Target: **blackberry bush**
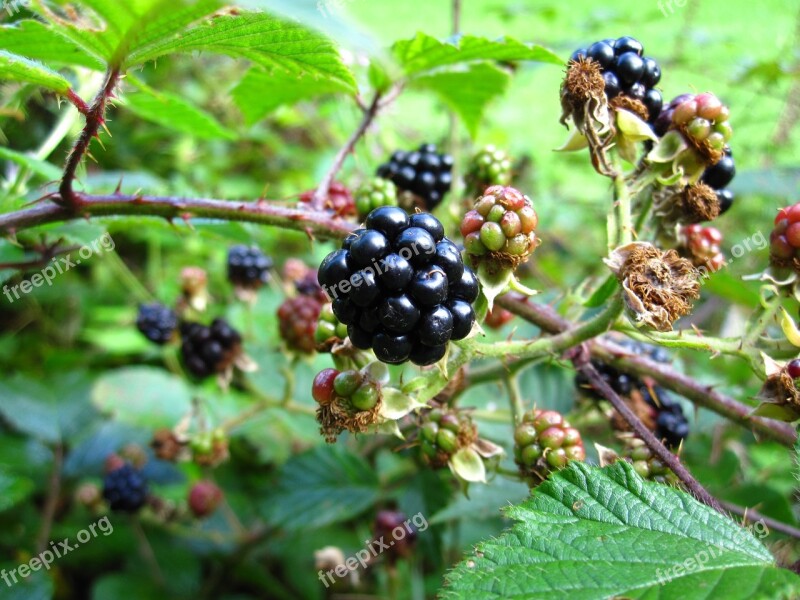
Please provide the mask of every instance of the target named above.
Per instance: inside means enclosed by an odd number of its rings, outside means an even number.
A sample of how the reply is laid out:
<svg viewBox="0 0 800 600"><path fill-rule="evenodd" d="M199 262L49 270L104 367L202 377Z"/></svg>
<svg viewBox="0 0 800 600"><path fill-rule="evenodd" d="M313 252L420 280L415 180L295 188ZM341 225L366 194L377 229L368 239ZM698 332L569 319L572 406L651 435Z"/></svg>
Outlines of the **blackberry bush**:
<svg viewBox="0 0 800 600"><path fill-rule="evenodd" d="M366 219L365 228L356 230L344 242L341 249L331 253L323 260L318 272L320 284L332 300L332 310L340 322L347 325L350 341L356 348L373 350L379 361L397 365L408 360L420 366L433 364L445 355L448 342L463 339L470 333L475 317L472 305L478 297L479 290L478 281L470 269L464 266L459 250L444 234L444 229L439 220L427 213L408 215L398 207L382 207L372 211Z"/></svg>
<svg viewBox="0 0 800 600"><path fill-rule="evenodd" d="M444 197L451 189L452 179L453 158L449 154L439 153L435 144L426 143L421 145L417 150L408 152L398 151L393 154L388 162L380 166L377 170L377 176L392 181L399 191L410 193L414 197L410 209L415 205L427 211L432 211L440 204Z"/></svg>

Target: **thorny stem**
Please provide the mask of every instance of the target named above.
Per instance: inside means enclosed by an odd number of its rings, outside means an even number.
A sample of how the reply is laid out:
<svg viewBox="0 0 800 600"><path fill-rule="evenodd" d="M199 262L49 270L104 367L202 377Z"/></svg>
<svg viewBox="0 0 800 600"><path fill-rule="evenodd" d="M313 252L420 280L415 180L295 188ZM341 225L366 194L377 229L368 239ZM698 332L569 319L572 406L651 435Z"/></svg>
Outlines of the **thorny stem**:
<svg viewBox="0 0 800 600"><path fill-rule="evenodd" d="M86 112L78 105L78 109L86 115L86 124L68 157L59 189L59 203L73 211L77 211L81 203L80 196L74 193L73 185L77 170L84 156L87 152L92 139L97 136L100 128L104 123L106 107L120 76L119 68L114 68L108 71L105 83Z"/></svg>
<svg viewBox="0 0 800 600"><path fill-rule="evenodd" d="M615 164L616 173L613 178L614 186L614 197L616 208L618 212L619 233L618 240L620 245L624 245L630 243L633 238L634 231L631 212L631 200L625 177L619 169L619 165Z"/></svg>
<svg viewBox="0 0 800 600"><path fill-rule="evenodd" d="M662 444L600 375L591 363L578 358L574 361L576 368L588 379L595 391L611 403L629 425L637 436L644 441L648 447L668 468L672 470L690 492L701 502L725 515L724 510L717 500L693 477L680 461L677 456L673 454Z"/></svg>
<svg viewBox="0 0 800 600"><path fill-rule="evenodd" d="M513 375L505 378L505 384L507 389L511 411L510 415L511 417L512 427L514 427L521 422L523 413L526 412L520 390L518 379Z"/></svg>
<svg viewBox="0 0 800 600"><path fill-rule="evenodd" d="M322 211L325 207L325 203L328 197L330 187L336 176L342 168L347 156L352 153L358 141L362 138L382 107L380 103L382 96L381 92L376 92L372 101L365 111L362 120L357 128L337 154L330 168L323 178L316 190L312 199L311 206L314 211Z"/></svg>
<svg viewBox="0 0 800 600"><path fill-rule="evenodd" d="M776 531L800 540L800 529L766 516L754 509L747 507L742 507L732 503L722 500L721 505L728 511L744 518L743 525L759 521L763 521L766 526L771 530Z"/></svg>

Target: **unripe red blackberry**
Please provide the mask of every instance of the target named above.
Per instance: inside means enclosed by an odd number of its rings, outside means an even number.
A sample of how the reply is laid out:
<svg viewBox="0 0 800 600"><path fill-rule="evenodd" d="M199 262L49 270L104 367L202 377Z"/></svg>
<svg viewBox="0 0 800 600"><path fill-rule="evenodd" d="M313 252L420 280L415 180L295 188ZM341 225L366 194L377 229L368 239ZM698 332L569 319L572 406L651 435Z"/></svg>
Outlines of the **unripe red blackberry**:
<svg viewBox="0 0 800 600"><path fill-rule="evenodd" d="M436 408L423 415L418 438L423 459L434 468L441 468L447 465L449 460L458 450L470 446L478 437L477 428L468 414L461 412L440 408Z"/></svg>
<svg viewBox="0 0 800 600"><path fill-rule="evenodd" d="M794 359L787 364L787 372L792 379L800 379L800 359Z"/></svg>
<svg viewBox="0 0 800 600"><path fill-rule="evenodd" d="M538 219L531 200L516 189L510 187L494 186L487 189L484 194L476 200L473 208L463 218L460 229L464 239L465 250L476 263L485 260L490 260L502 266L515 267L526 260L536 248L537 240L534 232L538 223Z"/></svg>
<svg viewBox="0 0 800 600"><path fill-rule="evenodd" d="M125 462L123 465L109 471L105 476L103 484L103 497L109 504L111 510L117 512L136 512L145 505L148 494L147 480L140 470Z"/></svg>
<svg viewBox="0 0 800 600"><path fill-rule="evenodd" d="M468 192L473 196L482 195L487 188L495 185L508 186L512 180L512 164L511 159L506 152L492 145L488 145L475 154L470 161L465 178L468 186Z"/></svg>
<svg viewBox="0 0 800 600"><path fill-rule="evenodd" d="M796 272L800 273L800 202L790 206L781 208L774 220L774 228L770 235L770 260L772 265L779 268L792 267Z"/></svg>
<svg viewBox="0 0 800 600"><path fill-rule="evenodd" d="M289 349L302 353L309 354L314 353L316 346L315 337L318 319L322 308L322 303L314 296L300 296L287 299L282 303L277 312L280 335Z"/></svg>
<svg viewBox="0 0 800 600"><path fill-rule="evenodd" d="M579 431L571 426L560 413L550 410L535 409L524 414L514 433L514 456L521 473L533 486L545 479L550 471L563 468L571 461L584 461L586 456L582 438Z"/></svg>
<svg viewBox="0 0 800 600"><path fill-rule="evenodd" d="M341 217L355 216L356 212L356 207L353 196L348 188L343 183L336 181L332 181L329 187L327 198L325 199L324 208L333 212L334 215ZM316 192L316 189L301 193L299 198L300 202L306 204L311 202Z"/></svg>
<svg viewBox="0 0 800 600"><path fill-rule="evenodd" d="M203 518L212 514L223 500L223 491L214 483L207 480L202 480L197 482L191 487L188 497L188 506L195 517L199 518Z"/></svg>
<svg viewBox="0 0 800 600"><path fill-rule="evenodd" d="M725 258L721 251L722 234L715 227L704 227L698 224L693 224L681 228L679 232L679 253L690 260L697 268L704 268L712 272L716 272L724 266Z"/></svg>
<svg viewBox="0 0 800 600"><path fill-rule="evenodd" d="M251 290L258 289L269 281L270 271L273 266L273 261L258 248L254 246L249 247L245 245L235 245L229 249L227 261L227 272L229 281L238 287Z"/></svg>
<svg viewBox="0 0 800 600"><path fill-rule="evenodd" d="M450 190L452 183L452 176L453 158L448 154L439 154L435 144L422 144L416 151L408 152L398 151L394 153L388 162L380 166L377 171L376 176L391 180L400 191L412 194L419 201L412 203L427 212L433 211L441 202L445 194ZM411 210L413 206L406 207Z"/></svg>
<svg viewBox="0 0 800 600"><path fill-rule="evenodd" d="M382 542L389 547L384 552L390 564L394 564L399 558L407 558L412 554L417 538L417 529L404 513L394 510L380 510L376 516L373 529L376 543Z"/></svg>
<svg viewBox="0 0 800 600"><path fill-rule="evenodd" d="M181 335L182 339L181 356L188 371L197 378L202 378L215 374L222 373L231 366L242 353L240 334L221 318L213 319L211 326L205 326L199 323L189 322L181 324Z"/></svg>
<svg viewBox="0 0 800 600"><path fill-rule="evenodd" d="M679 131L685 140L695 148L708 166L713 166L723 159L725 147L732 136L732 129L728 120L730 113L729 109L712 93L684 94L675 98L660 114L654 126L655 132L662 137L669 130Z"/></svg>
<svg viewBox="0 0 800 600"><path fill-rule="evenodd" d="M355 200L355 205L357 213L359 219L363 221L371 211L382 206L397 206L398 202L397 193L397 188L394 183L388 179L377 177L365 183L356 191Z"/></svg>
<svg viewBox="0 0 800 600"><path fill-rule="evenodd" d="M136 324L138 330L150 341L160 345L165 344L174 339L178 326L178 318L175 312L171 309L160 303L140 304Z"/></svg>
<svg viewBox="0 0 800 600"><path fill-rule="evenodd" d="M347 430L356 433L362 432L377 422L382 396L380 383L370 378L367 370L350 370L342 371L328 368L317 374L312 385L312 396L319 405L317 409L317 419L321 426L321 430L327 441L333 443L342 431Z"/></svg>

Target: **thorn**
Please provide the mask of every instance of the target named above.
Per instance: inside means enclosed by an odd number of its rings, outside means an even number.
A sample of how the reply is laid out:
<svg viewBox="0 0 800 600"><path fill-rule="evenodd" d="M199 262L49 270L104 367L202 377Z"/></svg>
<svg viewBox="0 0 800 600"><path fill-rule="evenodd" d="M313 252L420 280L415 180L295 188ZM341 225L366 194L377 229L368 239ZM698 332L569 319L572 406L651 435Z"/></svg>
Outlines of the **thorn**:
<svg viewBox="0 0 800 600"><path fill-rule="evenodd" d="M102 120L100 124L103 128L109 137L113 137L107 125L105 120Z"/></svg>
<svg viewBox="0 0 800 600"><path fill-rule="evenodd" d="M115 195L119 195L121 193L121 189L123 181L123 176L121 176L117 185L114 192Z"/></svg>

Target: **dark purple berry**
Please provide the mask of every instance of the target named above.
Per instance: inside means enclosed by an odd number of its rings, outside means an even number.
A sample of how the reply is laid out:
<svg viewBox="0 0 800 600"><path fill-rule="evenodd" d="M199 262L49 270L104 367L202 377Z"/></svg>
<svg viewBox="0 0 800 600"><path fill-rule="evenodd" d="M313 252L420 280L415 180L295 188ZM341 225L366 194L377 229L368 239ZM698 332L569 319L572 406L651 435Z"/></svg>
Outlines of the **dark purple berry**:
<svg viewBox="0 0 800 600"><path fill-rule="evenodd" d="M420 310L405 294L387 297L378 307L378 316L384 328L388 331L396 333L409 333L414 329L420 317Z"/></svg>
<svg viewBox="0 0 800 600"><path fill-rule="evenodd" d="M409 292L419 306L433 306L442 303L447 299L448 293L448 279L444 272L440 267L434 266L432 268L418 271L416 275L408 287Z"/></svg>
<svg viewBox="0 0 800 600"><path fill-rule="evenodd" d="M412 345L411 338L407 335L395 335L382 332L375 335L373 339L373 350L377 358L382 362L390 364L399 364L407 361L412 350Z"/></svg>
<svg viewBox="0 0 800 600"><path fill-rule="evenodd" d="M443 306L439 305L422 314L419 325L418 332L420 342L429 346L436 346L445 344L449 341L453 331L453 318L450 312Z"/></svg>

